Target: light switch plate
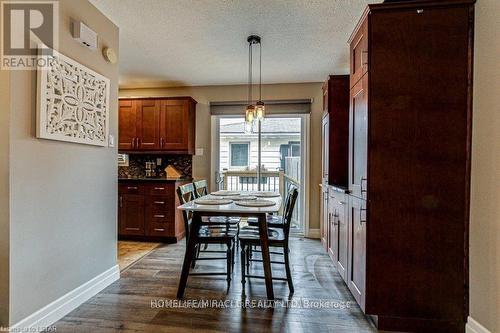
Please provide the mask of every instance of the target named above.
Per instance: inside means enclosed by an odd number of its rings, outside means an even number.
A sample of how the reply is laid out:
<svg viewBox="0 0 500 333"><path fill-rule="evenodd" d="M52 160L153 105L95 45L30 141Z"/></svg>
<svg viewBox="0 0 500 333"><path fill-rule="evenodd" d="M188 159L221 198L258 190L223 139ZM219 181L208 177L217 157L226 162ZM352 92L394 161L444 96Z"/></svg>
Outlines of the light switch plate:
<svg viewBox="0 0 500 333"><path fill-rule="evenodd" d="M108 142L108 146L111 147L115 147L115 139L113 135L109 135Z"/></svg>
<svg viewBox="0 0 500 333"><path fill-rule="evenodd" d="M203 156L204 152L204 149L202 148L196 148L195 153L196 156Z"/></svg>

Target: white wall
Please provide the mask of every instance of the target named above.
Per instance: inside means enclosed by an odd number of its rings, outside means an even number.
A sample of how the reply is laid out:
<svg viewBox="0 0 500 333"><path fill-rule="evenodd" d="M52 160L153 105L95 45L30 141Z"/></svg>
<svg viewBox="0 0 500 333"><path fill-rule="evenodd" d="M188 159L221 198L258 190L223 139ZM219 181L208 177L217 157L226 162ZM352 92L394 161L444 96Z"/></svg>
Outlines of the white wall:
<svg viewBox="0 0 500 333"><path fill-rule="evenodd" d="M10 178L10 325L16 323L77 287L116 265L117 216L116 212L117 180L116 148L107 148L45 140L35 138L36 73L32 71L13 71L11 74ZM60 0L60 33L59 46L60 52L109 78L111 82L111 105L110 134L117 135L118 66L107 63L102 56L100 50L92 51L81 46L70 37L70 18L82 20L99 34L100 46L107 45L118 51L118 28L86 0Z"/></svg>
<svg viewBox="0 0 500 333"><path fill-rule="evenodd" d="M476 5L474 71L474 95L472 165L472 184L470 222L470 316L492 332L500 332L500 60L500 0L479 0Z"/></svg>
<svg viewBox="0 0 500 333"><path fill-rule="evenodd" d="M8 111L10 108L10 72L0 70L0 326L8 327L9 301L9 118L10 114Z"/></svg>

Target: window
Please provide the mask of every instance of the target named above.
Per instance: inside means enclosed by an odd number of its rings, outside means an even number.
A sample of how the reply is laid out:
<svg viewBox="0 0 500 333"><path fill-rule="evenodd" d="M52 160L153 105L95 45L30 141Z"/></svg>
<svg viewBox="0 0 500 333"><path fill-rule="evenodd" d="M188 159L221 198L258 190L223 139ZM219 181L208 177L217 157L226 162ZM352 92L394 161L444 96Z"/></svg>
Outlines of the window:
<svg viewBox="0 0 500 333"><path fill-rule="evenodd" d="M230 166L235 167L245 167L249 165L249 143L230 143Z"/></svg>

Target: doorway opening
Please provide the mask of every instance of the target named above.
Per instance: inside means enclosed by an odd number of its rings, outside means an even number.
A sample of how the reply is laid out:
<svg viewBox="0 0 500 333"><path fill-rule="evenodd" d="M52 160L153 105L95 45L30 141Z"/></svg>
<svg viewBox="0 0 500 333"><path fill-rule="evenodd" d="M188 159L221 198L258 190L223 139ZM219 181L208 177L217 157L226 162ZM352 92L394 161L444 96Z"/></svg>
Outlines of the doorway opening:
<svg viewBox="0 0 500 333"><path fill-rule="evenodd" d="M306 169L305 165L307 149L307 126L310 115L304 114L281 114L268 116L261 122L260 131L260 150L259 146L259 126L255 125L250 129L245 127L245 119L241 116L223 115L213 116L214 129L212 150L215 158L214 168L215 184L218 189L222 189L238 191L255 191L259 190L279 192L283 198L290 185L298 186L299 192L298 204L292 218L291 232L298 236L303 236L307 227L305 199L306 195ZM261 162L260 178L257 170L259 158Z"/></svg>

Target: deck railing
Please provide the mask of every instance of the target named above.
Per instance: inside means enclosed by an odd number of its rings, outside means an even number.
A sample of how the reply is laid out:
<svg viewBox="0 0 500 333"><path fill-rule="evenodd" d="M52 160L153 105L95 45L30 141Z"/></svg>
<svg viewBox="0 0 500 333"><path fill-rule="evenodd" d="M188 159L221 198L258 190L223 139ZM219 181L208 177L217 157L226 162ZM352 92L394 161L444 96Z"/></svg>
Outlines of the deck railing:
<svg viewBox="0 0 500 333"><path fill-rule="evenodd" d="M300 171L299 164L300 160L296 157L287 158L285 165L286 172L282 170L272 171L261 171L261 190L279 192L282 198L284 198L290 185L293 185L300 189ZM257 170L225 170L221 172L221 181L223 190L240 191L258 191L257 176ZM300 229L299 215L300 205L298 201L292 216L292 229Z"/></svg>
<svg viewBox="0 0 500 333"><path fill-rule="evenodd" d="M223 183L223 189L234 191L258 191L257 171L253 170L246 170L242 171L234 170L225 170L221 172ZM284 172L280 170L281 171L262 171L260 179L261 190L266 191L274 191L282 193L282 189Z"/></svg>

